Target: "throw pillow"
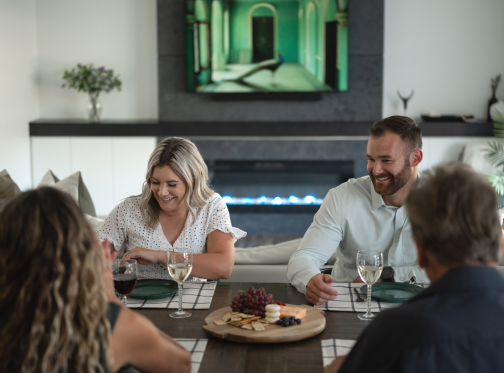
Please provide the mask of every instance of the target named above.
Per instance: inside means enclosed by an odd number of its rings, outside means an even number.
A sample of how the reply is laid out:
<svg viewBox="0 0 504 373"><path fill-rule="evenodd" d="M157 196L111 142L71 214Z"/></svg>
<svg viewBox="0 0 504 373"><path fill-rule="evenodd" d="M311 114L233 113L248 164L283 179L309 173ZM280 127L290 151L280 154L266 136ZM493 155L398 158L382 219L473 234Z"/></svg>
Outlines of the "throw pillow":
<svg viewBox="0 0 504 373"><path fill-rule="evenodd" d="M98 232L103 224L105 220L100 218L89 216L91 215L85 214L85 216L88 222L91 226L95 232Z"/></svg>
<svg viewBox="0 0 504 373"><path fill-rule="evenodd" d="M478 172L486 175L489 174L498 174L499 172L498 168L492 165L485 157L485 150L489 148L488 141L471 141L466 144L462 152L459 157L459 161L470 165Z"/></svg>
<svg viewBox="0 0 504 373"><path fill-rule="evenodd" d="M4 168L4 170L0 172L0 212L4 207L8 202L8 201L22 193L19 188L15 182L11 178L8 172Z"/></svg>
<svg viewBox="0 0 504 373"><path fill-rule="evenodd" d="M52 172L53 171L49 170L43 177L41 182L37 187L47 186L52 187L67 193L74 199L81 208L84 213L94 217L96 216L95 208L89 192L83 181L80 170L60 181Z"/></svg>

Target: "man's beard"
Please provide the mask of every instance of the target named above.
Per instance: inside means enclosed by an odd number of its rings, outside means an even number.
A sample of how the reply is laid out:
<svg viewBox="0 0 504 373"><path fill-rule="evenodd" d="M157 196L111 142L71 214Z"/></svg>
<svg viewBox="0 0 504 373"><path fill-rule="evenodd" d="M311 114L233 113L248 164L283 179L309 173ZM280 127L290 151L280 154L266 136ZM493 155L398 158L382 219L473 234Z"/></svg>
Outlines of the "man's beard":
<svg viewBox="0 0 504 373"><path fill-rule="evenodd" d="M410 164L408 158L406 158L404 167L398 174L394 175L387 173L379 176L381 177L390 177L389 181L387 185L378 184L375 176L369 170L368 173L372 182L376 193L385 196L389 196L394 194L400 190L410 179L412 175Z"/></svg>

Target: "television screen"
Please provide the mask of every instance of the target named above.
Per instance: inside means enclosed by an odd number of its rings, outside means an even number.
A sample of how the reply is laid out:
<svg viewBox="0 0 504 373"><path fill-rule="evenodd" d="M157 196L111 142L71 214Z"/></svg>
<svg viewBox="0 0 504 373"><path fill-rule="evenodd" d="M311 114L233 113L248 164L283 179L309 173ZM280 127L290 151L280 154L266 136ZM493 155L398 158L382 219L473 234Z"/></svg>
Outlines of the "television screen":
<svg viewBox="0 0 504 373"><path fill-rule="evenodd" d="M332 0L186 0L186 56L187 88L188 92L209 93L303 92L347 91L348 87L348 34L346 10L338 9L338 4L347 2Z"/></svg>

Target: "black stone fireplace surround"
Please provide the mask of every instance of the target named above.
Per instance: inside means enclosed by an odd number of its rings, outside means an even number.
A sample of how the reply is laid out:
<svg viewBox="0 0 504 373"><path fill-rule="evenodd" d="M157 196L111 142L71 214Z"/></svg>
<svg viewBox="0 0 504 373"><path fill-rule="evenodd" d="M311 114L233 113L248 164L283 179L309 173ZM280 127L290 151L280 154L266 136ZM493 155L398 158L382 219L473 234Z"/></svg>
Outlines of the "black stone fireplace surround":
<svg viewBox="0 0 504 373"><path fill-rule="evenodd" d="M299 161L314 164L321 161L344 161L352 164L353 168L347 169L347 174L351 177L359 177L367 174L366 166L367 160L365 155L367 143L367 139L357 138L350 140L337 140L273 138L251 139L240 138L230 139L213 137L215 138L188 137L195 143L206 162L210 164L216 161L239 161L292 162ZM248 247L257 244L274 243L269 241L276 236L287 238L301 237L312 222L314 214L318 211L319 206L259 206L255 210L249 206L230 206L231 219L234 225L248 232L249 238L241 243ZM324 194L316 197L323 198L330 188L329 186ZM257 236L261 236L259 241Z"/></svg>

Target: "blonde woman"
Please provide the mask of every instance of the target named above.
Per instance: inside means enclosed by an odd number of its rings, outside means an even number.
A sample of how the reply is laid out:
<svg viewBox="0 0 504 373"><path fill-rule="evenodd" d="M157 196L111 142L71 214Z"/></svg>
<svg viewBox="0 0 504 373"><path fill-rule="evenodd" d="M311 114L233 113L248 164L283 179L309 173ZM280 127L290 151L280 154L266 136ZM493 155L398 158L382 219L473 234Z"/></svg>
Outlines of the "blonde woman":
<svg viewBox="0 0 504 373"><path fill-rule="evenodd" d="M114 295L112 274L109 268L113 257L109 254L107 241L100 247L96 236L79 208L69 196L52 188L42 188L19 195L11 201L0 214L0 245L2 252L0 256L0 359L0 372L84 372L89 373L115 371L128 362L143 371L156 372L190 372L190 353L161 332L146 318L124 307Z"/></svg>
<svg viewBox="0 0 504 373"><path fill-rule="evenodd" d="M193 267L191 275L196 278L209 279L226 279L231 275L234 264L234 241L245 236L245 232L232 227L227 207L220 195L212 191L208 185L208 169L196 146L185 138L171 137L163 140L155 149L149 159L147 172L141 195L128 198L116 207L109 215L98 233L100 240L109 239L112 247L127 259L134 258L139 262L139 278L168 278L168 273L166 268L167 250L172 247L190 247L193 251Z"/></svg>

